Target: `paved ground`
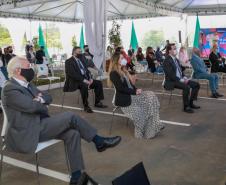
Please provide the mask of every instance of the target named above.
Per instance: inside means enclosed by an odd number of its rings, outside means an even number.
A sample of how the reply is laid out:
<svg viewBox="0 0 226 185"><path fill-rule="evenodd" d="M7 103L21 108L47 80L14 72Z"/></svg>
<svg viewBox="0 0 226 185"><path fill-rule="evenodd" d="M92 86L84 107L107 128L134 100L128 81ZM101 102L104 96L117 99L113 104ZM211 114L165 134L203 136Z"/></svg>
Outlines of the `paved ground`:
<svg viewBox="0 0 226 185"><path fill-rule="evenodd" d="M112 180L137 163L143 161L149 178L153 185L223 185L226 181L226 120L225 122L226 99L217 100L202 98L197 103L203 108L192 115L181 112L182 102L180 96L174 96L169 106L168 104L169 96L158 94L161 104L161 119L176 122L191 123L190 127L167 125L165 129L157 138L150 140L141 140L133 138L133 126L131 122L126 127L126 119L122 117L115 117L114 120L112 135L121 135L123 139L120 145L103 153L97 153L93 144L83 142L82 146L87 172L102 185L110 185ZM40 155L40 165L45 168L63 173L56 175L59 178L65 178L63 174L67 174L67 170L64 155L63 145L61 143L44 151ZM4 163L2 181L2 185L31 185L36 184L36 180L34 172L17 167ZM102 113L87 114L81 111L70 110L81 116L87 120L98 129L100 134L107 136L111 119L111 115L101 114ZM137 86L160 93L162 93L161 82L162 76L159 80L155 80L153 86L151 80L139 80ZM41 174L41 184L46 185L65 185L69 183ZM65 97L65 106L81 107L78 103L78 97L77 93L68 93ZM34 164L34 157L29 155L24 155L12 154L6 153L7 156L27 163ZM105 89L105 103L110 106L105 111L112 112L112 107L111 102L114 90L109 89ZM50 90L54 100L53 104L61 104L62 94L62 89ZM58 107L51 106L50 109L51 114L61 113L62 109ZM206 97L206 85L203 85L199 96ZM139 76L140 78L151 79L150 75L144 74ZM226 95L226 87L221 86L220 91ZM174 94L181 94L180 91L173 91ZM92 95L90 101L92 105ZM62 111L67 111L70 109L65 109ZM17 166L17 162L12 163ZM54 174L50 171L50 175Z"/></svg>

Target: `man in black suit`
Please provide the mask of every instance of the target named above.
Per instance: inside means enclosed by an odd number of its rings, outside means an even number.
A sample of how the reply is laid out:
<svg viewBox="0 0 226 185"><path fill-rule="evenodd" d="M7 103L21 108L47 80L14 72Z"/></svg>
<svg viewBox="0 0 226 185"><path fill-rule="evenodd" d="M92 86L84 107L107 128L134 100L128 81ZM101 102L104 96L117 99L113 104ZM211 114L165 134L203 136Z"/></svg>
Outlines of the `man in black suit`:
<svg viewBox="0 0 226 185"><path fill-rule="evenodd" d="M184 76L182 69L178 60L176 57L177 55L177 50L175 44L169 44L166 49L167 56L166 57L165 61L163 62L163 66L165 74L165 81L164 88L168 90L172 90L175 88L184 90L183 91L183 96L184 112L190 113L194 113L193 109L199 109L200 107L195 105L192 101L197 100L197 98L200 87L199 83L190 80ZM191 94L190 92L191 89Z"/></svg>
<svg viewBox="0 0 226 185"><path fill-rule="evenodd" d="M0 68L2 66L6 66L5 60L5 56L2 51L2 48L0 46Z"/></svg>
<svg viewBox="0 0 226 185"><path fill-rule="evenodd" d="M95 107L101 108L105 108L108 106L103 105L101 101L102 100L104 99L103 87L101 81L95 80L93 80L90 71L88 70L83 57L80 47L74 47L72 53L73 56L67 60L66 59L65 66L66 76L66 80L64 88L64 92L71 92L80 89L84 107L84 109L87 113L91 113L93 112L88 103L88 90L90 89L94 89L95 95Z"/></svg>
<svg viewBox="0 0 226 185"><path fill-rule="evenodd" d="M43 56L44 58L45 56L44 46L39 47L41 48L36 52L36 64L43 64L44 60Z"/></svg>
<svg viewBox="0 0 226 185"><path fill-rule="evenodd" d="M13 50L12 46L9 46L5 49L7 50L7 54L5 54L5 61L7 65L11 59L17 55L13 54Z"/></svg>

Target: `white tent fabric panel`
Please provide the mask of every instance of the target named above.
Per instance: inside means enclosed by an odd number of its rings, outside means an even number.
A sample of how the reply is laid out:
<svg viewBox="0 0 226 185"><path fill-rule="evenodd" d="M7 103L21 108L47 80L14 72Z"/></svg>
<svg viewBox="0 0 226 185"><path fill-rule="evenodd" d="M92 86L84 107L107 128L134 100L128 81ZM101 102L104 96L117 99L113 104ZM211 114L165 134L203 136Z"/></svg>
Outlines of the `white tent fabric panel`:
<svg viewBox="0 0 226 185"><path fill-rule="evenodd" d="M85 27L86 39L89 46L90 51L94 56L93 60L95 65L99 70L104 60L104 41L103 43L104 35L104 24L106 24L105 19L105 9L107 0L85 0L84 7L84 11L85 15L84 19Z"/></svg>
<svg viewBox="0 0 226 185"><path fill-rule="evenodd" d="M180 16L184 13L191 14L195 14L197 13L206 15L225 14L226 0L110 0L109 6L107 9L107 13L108 19L140 18L158 16ZM0 17L17 17L29 19L57 21L68 22L79 22L83 21L83 8L84 0L2 0L0 6Z"/></svg>

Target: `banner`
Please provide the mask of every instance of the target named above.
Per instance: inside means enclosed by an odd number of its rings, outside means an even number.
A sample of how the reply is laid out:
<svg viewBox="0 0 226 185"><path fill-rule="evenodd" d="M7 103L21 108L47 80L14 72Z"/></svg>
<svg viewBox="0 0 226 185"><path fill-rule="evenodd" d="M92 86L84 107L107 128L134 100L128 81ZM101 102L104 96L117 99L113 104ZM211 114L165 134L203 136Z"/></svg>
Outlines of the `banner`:
<svg viewBox="0 0 226 185"><path fill-rule="evenodd" d="M220 56L226 57L226 28L208 28L206 29L202 29L200 30L200 34L199 47L201 51L201 56L205 58L209 58L208 57L211 51L213 44L217 43L219 48L218 52L222 55Z"/></svg>

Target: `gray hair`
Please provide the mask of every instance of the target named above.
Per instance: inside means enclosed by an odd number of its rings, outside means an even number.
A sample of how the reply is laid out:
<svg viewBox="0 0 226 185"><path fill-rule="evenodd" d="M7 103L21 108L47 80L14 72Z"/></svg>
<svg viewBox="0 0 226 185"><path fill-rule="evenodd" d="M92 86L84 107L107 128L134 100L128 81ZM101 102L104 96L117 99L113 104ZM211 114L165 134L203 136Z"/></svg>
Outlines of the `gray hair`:
<svg viewBox="0 0 226 185"><path fill-rule="evenodd" d="M14 77L15 75L15 73L16 69L21 68L21 62L28 59L24 58L26 57L20 56L16 56L12 58L9 62L7 66L7 69L9 78Z"/></svg>

